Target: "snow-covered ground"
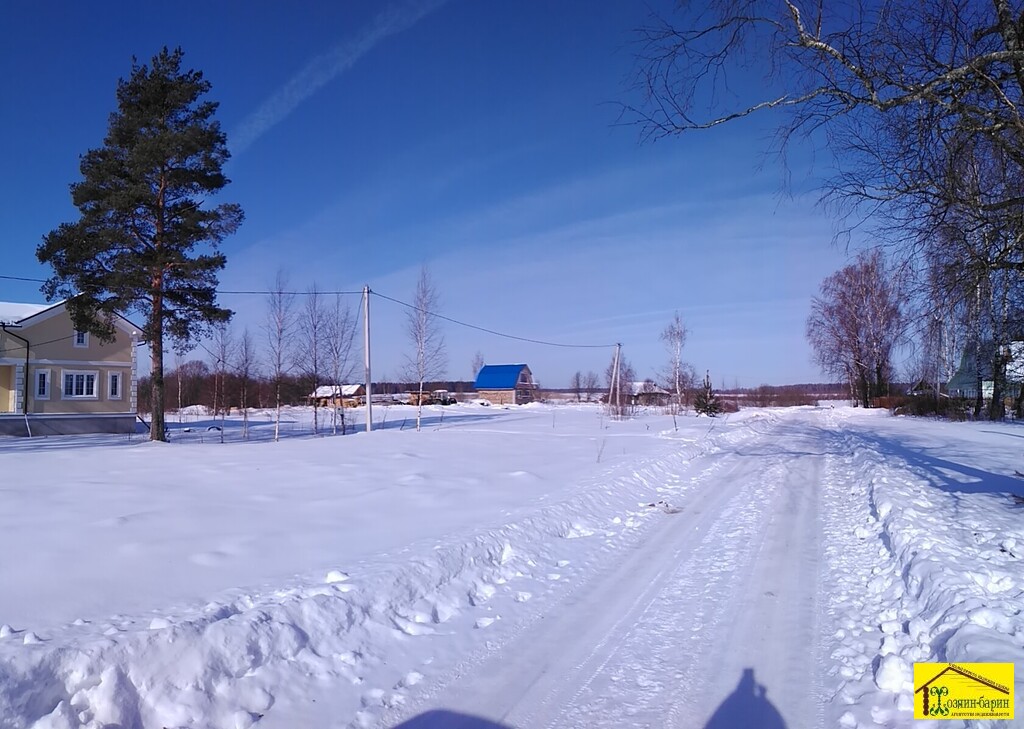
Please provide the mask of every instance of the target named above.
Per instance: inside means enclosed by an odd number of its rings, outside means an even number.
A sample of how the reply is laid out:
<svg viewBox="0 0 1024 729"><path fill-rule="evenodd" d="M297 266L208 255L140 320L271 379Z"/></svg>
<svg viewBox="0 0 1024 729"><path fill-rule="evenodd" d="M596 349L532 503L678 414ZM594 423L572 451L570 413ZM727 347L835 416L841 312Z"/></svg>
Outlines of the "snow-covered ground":
<svg viewBox="0 0 1024 729"><path fill-rule="evenodd" d="M241 443L236 422L225 431L226 443L199 417L175 424L170 445L109 436L0 440L0 727L160 728L411 727L859 727L929 726L912 720L912 661L1016 661L1018 692L1024 675L1024 509L1010 494L1024 494L1024 427L911 420L841 407L746 411L715 420L650 413L610 422L596 406L531 406L507 409L465 406L430 408L423 432L410 430L412 407L390 407L380 433L306 438L306 413L291 416L286 440L269 443L267 418L254 418L254 441Z"/></svg>

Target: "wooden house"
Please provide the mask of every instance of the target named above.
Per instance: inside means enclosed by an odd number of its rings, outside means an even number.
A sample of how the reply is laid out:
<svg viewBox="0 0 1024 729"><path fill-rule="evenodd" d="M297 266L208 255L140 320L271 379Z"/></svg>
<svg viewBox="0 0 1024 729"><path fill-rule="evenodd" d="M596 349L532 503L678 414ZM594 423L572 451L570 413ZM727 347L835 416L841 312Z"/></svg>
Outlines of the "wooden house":
<svg viewBox="0 0 1024 729"><path fill-rule="evenodd" d="M486 365L481 368L475 381L475 389L478 397L487 400L495 405L516 405L532 402L537 388L529 367L525 364L502 364L500 365Z"/></svg>

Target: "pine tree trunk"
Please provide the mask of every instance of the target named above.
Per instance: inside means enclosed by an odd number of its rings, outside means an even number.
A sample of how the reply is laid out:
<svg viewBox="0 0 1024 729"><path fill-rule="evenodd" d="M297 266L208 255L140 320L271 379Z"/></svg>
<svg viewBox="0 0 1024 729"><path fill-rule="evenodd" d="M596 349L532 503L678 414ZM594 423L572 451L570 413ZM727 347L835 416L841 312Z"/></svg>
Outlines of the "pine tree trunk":
<svg viewBox="0 0 1024 729"><path fill-rule="evenodd" d="M162 281L158 275L154 281L154 287L153 308L149 324L151 359L151 379L152 383L151 398L151 418L150 441L166 441L165 426L164 399L165 388L163 362L162 319Z"/></svg>

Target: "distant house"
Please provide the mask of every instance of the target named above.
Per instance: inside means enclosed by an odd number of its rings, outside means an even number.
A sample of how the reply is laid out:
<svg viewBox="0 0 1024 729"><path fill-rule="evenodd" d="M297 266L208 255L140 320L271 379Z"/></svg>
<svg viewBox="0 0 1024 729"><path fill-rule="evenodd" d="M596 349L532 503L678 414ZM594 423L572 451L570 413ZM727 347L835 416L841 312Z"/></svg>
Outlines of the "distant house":
<svg viewBox="0 0 1024 729"><path fill-rule="evenodd" d="M101 343L88 333L76 331L64 303L45 305L0 302L0 434L26 436L105 432L134 432L137 414L137 374L136 347L140 334L139 328L122 317L114 316L115 335L113 342Z"/></svg>
<svg viewBox="0 0 1024 729"><path fill-rule="evenodd" d="M487 400L496 405L511 404L523 404L533 401L536 388L530 369L526 364L504 364L500 365L484 365L480 370L475 381L475 389L478 397Z"/></svg>
<svg viewBox="0 0 1024 729"><path fill-rule="evenodd" d="M980 361L980 378L973 349L965 350L961 358L960 366L948 383L948 392L951 397L972 400L977 397L979 378L981 382L981 394L983 399L991 399L994 391L993 369L994 347L990 341L981 344ZM1004 396L1015 397L1019 394L1021 386L1024 381L1024 342L1015 341L1009 343L1009 360L1006 367L1006 385Z"/></svg>
<svg viewBox="0 0 1024 729"><path fill-rule="evenodd" d="M354 407L360 404L364 399L366 387L362 384L349 384L345 385L324 385L317 387L315 391L309 395L310 400L319 407Z"/></svg>
<svg viewBox="0 0 1024 729"><path fill-rule="evenodd" d="M935 394L935 386L934 384L923 379L921 379L907 390L907 394L911 396L925 397L925 396L934 398Z"/></svg>
<svg viewBox="0 0 1024 729"><path fill-rule="evenodd" d="M641 382L634 382L630 383L631 389L631 401L633 405L644 406L660 406L667 405L672 394L656 385L652 380L646 380Z"/></svg>

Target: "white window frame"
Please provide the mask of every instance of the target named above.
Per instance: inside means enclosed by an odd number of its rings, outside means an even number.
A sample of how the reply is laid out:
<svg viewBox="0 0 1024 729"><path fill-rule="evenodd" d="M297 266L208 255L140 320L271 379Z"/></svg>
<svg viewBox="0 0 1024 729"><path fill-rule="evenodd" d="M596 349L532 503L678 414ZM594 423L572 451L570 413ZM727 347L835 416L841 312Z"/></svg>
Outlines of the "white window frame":
<svg viewBox="0 0 1024 729"><path fill-rule="evenodd" d="M81 331L75 330L73 337L73 346L76 348L88 348L89 344L89 333ZM79 339L80 335L82 339L82 343L79 343Z"/></svg>
<svg viewBox="0 0 1024 729"><path fill-rule="evenodd" d="M124 383L124 376L122 372L111 371L107 373L107 400L119 400L123 399ZM117 394L112 394L112 383L116 380L117 382Z"/></svg>
<svg viewBox="0 0 1024 729"><path fill-rule="evenodd" d="M98 389L99 383L99 370L62 370L61 377L61 384L62 400L99 400L99 395ZM74 394L74 383L72 386L72 393L66 392L67 376L77 377L83 377L83 395L78 395ZM88 375L93 377L93 390L92 394L84 394Z"/></svg>
<svg viewBox="0 0 1024 729"><path fill-rule="evenodd" d="M32 391L33 399L37 401L42 401L49 400L51 395L52 385L51 371L47 368L33 369L32 380ZM44 384L45 394L39 394L40 375L44 378Z"/></svg>

